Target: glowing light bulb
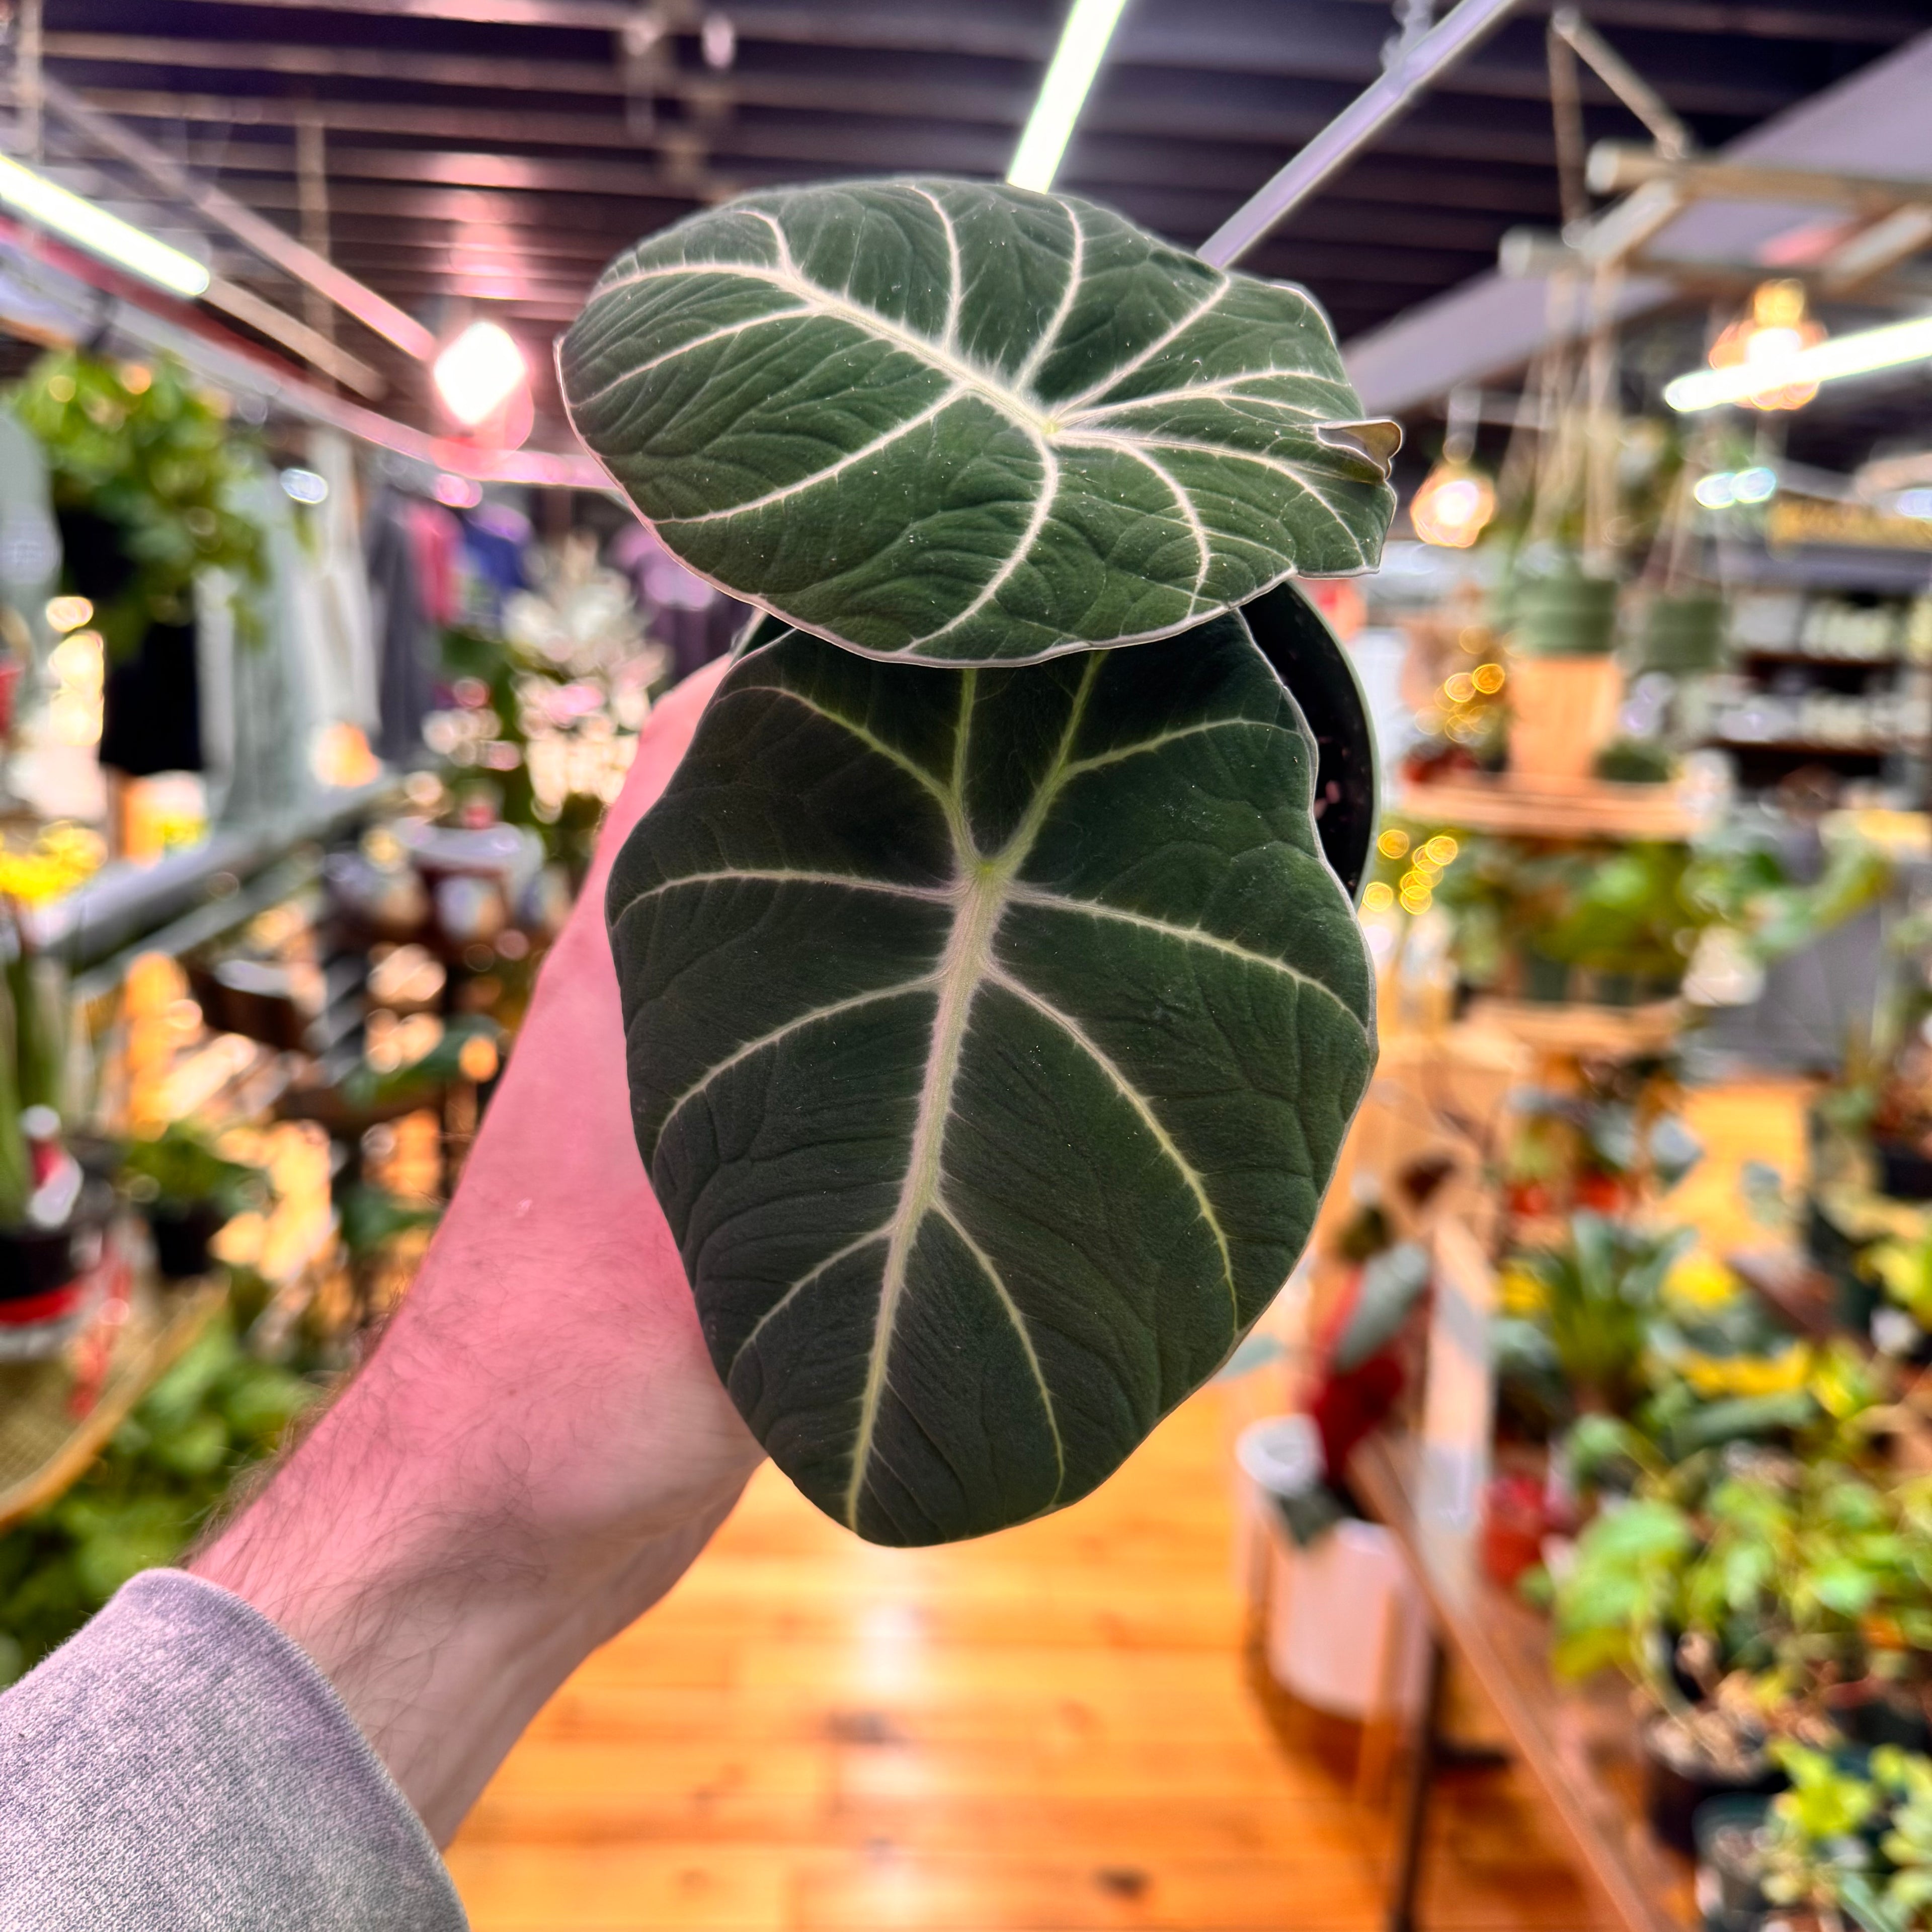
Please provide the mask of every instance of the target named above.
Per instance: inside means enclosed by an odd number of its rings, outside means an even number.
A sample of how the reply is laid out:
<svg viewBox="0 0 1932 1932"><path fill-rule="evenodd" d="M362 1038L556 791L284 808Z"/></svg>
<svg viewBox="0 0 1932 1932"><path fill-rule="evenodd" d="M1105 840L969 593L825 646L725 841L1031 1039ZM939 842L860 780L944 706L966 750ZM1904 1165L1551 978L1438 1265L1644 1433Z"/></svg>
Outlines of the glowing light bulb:
<svg viewBox="0 0 1932 1932"><path fill-rule="evenodd" d="M528 382L528 367L515 341L499 324L480 320L468 326L440 352L434 366L434 378L440 395L452 416L466 428L476 428L508 404Z"/></svg>

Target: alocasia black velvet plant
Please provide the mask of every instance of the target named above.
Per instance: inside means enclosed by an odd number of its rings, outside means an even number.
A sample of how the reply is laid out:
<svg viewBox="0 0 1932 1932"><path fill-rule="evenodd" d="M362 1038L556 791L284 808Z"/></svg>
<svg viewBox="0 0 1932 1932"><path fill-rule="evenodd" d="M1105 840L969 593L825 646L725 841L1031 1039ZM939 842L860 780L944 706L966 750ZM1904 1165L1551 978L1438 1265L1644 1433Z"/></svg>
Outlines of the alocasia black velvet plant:
<svg viewBox="0 0 1932 1932"><path fill-rule="evenodd" d="M688 219L617 258L560 347L562 381L576 428L664 542L697 572L766 610L710 704L685 760L621 854L608 897L639 1147L682 1252L718 1373L772 1456L820 1507L874 1541L921 1544L986 1532L1068 1504L1104 1480L1166 1412L1217 1368L1279 1289L1298 1256L1375 1059L1370 962L1311 812L1317 754L1301 712L1240 610L1289 575L1372 568L1390 519L1394 425L1364 421L1322 313L1300 290L1220 272L1081 201L936 179L758 194Z"/></svg>

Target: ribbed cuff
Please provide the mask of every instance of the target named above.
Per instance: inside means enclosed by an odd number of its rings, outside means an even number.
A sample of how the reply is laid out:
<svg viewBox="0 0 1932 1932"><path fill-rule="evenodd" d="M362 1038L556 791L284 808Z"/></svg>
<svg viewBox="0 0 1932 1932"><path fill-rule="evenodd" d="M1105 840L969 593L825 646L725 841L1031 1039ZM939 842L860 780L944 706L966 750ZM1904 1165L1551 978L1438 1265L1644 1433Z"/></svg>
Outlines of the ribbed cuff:
<svg viewBox="0 0 1932 1932"><path fill-rule="evenodd" d="M322 1932L463 1932L467 1922L448 1874L424 1828L320 1670L280 1629L238 1595L181 1570L157 1570L136 1576L72 1640L0 1697L0 1932L115 1932L164 1925L173 1932L248 1932L284 1926Z"/></svg>

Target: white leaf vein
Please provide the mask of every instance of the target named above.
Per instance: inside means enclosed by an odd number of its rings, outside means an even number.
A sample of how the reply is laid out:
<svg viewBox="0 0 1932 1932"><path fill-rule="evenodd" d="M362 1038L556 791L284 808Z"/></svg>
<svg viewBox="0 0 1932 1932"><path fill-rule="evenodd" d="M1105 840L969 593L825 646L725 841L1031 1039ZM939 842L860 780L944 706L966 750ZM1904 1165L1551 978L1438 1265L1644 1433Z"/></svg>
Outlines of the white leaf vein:
<svg viewBox="0 0 1932 1932"><path fill-rule="evenodd" d="M858 1237L819 1262L787 1287L779 1297L761 1314L734 1352L722 1378L728 1383L742 1358L768 1323L796 1298L798 1294L831 1268L868 1246L885 1240L888 1230L882 1227Z"/></svg>
<svg viewBox="0 0 1932 1932"><path fill-rule="evenodd" d="M724 508L688 516L660 516L656 520L662 525L684 527L729 520L781 504L820 487L934 419L966 393L964 386L955 386L931 405L866 443L796 482Z"/></svg>
<svg viewBox="0 0 1932 1932"><path fill-rule="evenodd" d="M987 970L986 982L1024 1003L1064 1032L1103 1073L1139 1118L1194 1198L1200 1216L1209 1230L1220 1256L1235 1332L1240 1328L1239 1301L1230 1244L1213 1207L1204 1178L1183 1153L1148 1098L1075 1018L1066 1014L1003 968L994 965Z"/></svg>
<svg viewBox="0 0 1932 1932"><path fill-rule="evenodd" d="M1055 1452L1057 1467L1054 1501L1064 1484L1066 1470L1065 1450L1051 1388L1038 1356L1030 1326L996 1265L942 1196L935 1203L933 1211L952 1229L986 1276L1008 1318L1024 1352L1041 1400Z"/></svg>
<svg viewBox="0 0 1932 1932"><path fill-rule="evenodd" d="M806 1028L873 1004L933 989L936 981L929 975L859 994L800 1013L781 1025L742 1045L710 1066L674 1100L661 1121L653 1145L653 1156L678 1113L724 1073Z"/></svg>
<svg viewBox="0 0 1932 1932"><path fill-rule="evenodd" d="M1369 1028L1341 994L1322 980L1275 957L1223 938L1199 928L1184 926L1100 902L1079 898L1017 883L1009 893L1012 903L1126 924L1187 944L1216 951L1252 965L1274 972L1316 992L1334 1003L1366 1039Z"/></svg>

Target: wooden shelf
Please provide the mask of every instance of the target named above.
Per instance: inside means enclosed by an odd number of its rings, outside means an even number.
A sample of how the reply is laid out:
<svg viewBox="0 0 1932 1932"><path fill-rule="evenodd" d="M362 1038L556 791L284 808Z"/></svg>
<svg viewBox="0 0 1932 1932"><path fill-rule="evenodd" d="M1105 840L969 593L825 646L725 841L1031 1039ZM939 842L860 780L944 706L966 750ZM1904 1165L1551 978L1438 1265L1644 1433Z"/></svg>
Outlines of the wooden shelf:
<svg viewBox="0 0 1932 1932"><path fill-rule="evenodd" d="M1834 656L1820 652L1777 648L1744 647L1738 647L1734 653L1737 662L1805 667L1817 666L1854 670L1897 670L1908 668L1917 661L1898 653L1873 657Z"/></svg>
<svg viewBox="0 0 1932 1932"><path fill-rule="evenodd" d="M1707 816L1688 805L1678 786L1625 784L1590 778L1564 788L1521 780L1506 773L1492 777L1472 773L1424 784L1406 781L1396 794L1396 810L1404 816L1464 830L1553 840L1685 840L1703 829Z"/></svg>
<svg viewBox="0 0 1932 1932"><path fill-rule="evenodd" d="M1706 741L1710 746L1731 752L1779 754L1814 758L1844 756L1864 758L1882 758L1898 751L1913 748L1916 741L1898 737L1861 743L1713 737Z"/></svg>
<svg viewBox="0 0 1932 1932"><path fill-rule="evenodd" d="M76 1414L77 1379L71 1351L44 1362L0 1364L0 1530L55 1498L89 1466L126 1416L226 1300L226 1280L204 1279L164 1288L141 1283L134 1291L128 1318L116 1331L106 1372L90 1404Z"/></svg>
<svg viewBox="0 0 1932 1932"><path fill-rule="evenodd" d="M1549 1665L1549 1626L1513 1594L1490 1581L1478 1562L1475 1532L1435 1520L1418 1506L1414 1443L1372 1437L1351 1459L1350 1479L1370 1510L1401 1543L1441 1636L1460 1657L1494 1706L1516 1751L1537 1782L1622 1932L1684 1932L1698 1924L1690 1863L1655 1840L1642 1816L1641 1752L1627 1690L1604 1677L1574 1688L1558 1683Z"/></svg>
<svg viewBox="0 0 1932 1932"><path fill-rule="evenodd" d="M1576 1003L1546 1003L1481 998L1472 1001L1467 1017L1470 1024L1490 1028L1536 1051L1596 1058L1640 1058L1669 1049L1685 1028L1689 1010L1681 1000L1671 999L1626 1007Z"/></svg>

